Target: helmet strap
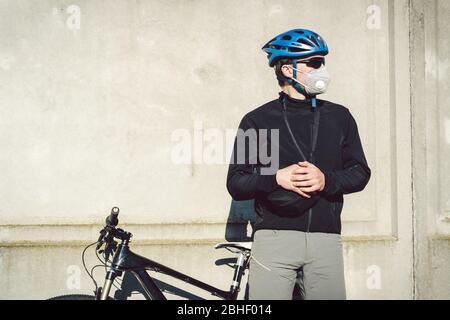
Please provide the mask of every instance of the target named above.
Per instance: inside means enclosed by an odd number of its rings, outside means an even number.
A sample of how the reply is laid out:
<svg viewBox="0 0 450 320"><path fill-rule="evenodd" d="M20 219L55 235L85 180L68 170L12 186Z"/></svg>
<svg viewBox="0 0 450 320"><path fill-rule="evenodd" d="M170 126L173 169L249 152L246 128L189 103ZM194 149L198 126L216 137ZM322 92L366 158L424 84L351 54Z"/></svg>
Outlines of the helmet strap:
<svg viewBox="0 0 450 320"><path fill-rule="evenodd" d="M305 89L300 83L295 81L291 79L287 79L287 82L297 91L308 99L309 98L311 98L311 104L314 109L316 106L316 100L315 96L312 96L307 93ZM296 59L292 59L293 69L293 78L296 79L297 79L297 63Z"/></svg>

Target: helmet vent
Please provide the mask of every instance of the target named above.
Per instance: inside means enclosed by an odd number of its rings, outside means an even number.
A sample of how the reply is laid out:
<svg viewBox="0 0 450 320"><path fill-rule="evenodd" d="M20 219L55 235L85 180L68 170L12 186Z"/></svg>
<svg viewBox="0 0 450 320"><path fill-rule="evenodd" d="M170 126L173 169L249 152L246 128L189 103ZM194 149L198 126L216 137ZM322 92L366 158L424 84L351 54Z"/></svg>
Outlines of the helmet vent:
<svg viewBox="0 0 450 320"><path fill-rule="evenodd" d="M278 45L270 45L269 47L273 49L279 50L283 48L282 47Z"/></svg>
<svg viewBox="0 0 450 320"><path fill-rule="evenodd" d="M308 46L312 45L311 44L307 42L304 38L298 38L297 41L299 43L304 44Z"/></svg>
<svg viewBox="0 0 450 320"><path fill-rule="evenodd" d="M320 46L319 43L318 43L316 38L311 36L308 36L308 37L315 45L319 47Z"/></svg>
<svg viewBox="0 0 450 320"><path fill-rule="evenodd" d="M308 49L302 48L293 47L289 47L288 50L290 52L301 52L308 51Z"/></svg>
<svg viewBox="0 0 450 320"><path fill-rule="evenodd" d="M291 36L287 35L286 35L282 37L282 40L291 40L292 39Z"/></svg>

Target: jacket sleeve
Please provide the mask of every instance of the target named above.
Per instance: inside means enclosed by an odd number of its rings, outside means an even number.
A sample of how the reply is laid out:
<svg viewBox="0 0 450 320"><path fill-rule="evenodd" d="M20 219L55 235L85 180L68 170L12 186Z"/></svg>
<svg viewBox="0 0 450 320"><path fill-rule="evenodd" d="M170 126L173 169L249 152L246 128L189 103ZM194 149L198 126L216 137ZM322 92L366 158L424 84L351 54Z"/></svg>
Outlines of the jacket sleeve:
<svg viewBox="0 0 450 320"><path fill-rule="evenodd" d="M229 167L227 178L227 189L233 199L238 201L254 199L258 193L263 192L268 193L276 189L278 185L276 181L276 174L266 175L261 174L258 170L254 170L258 163L258 148L257 129L255 124L248 116L244 116L239 126L238 134L236 136L234 143L233 151ZM245 139L245 148L242 148L242 144L238 144L238 136L246 132L250 134ZM249 133L249 129L252 129L254 134ZM250 150L251 147L255 150Z"/></svg>
<svg viewBox="0 0 450 320"><path fill-rule="evenodd" d="M367 163L360 139L356 122L350 112L348 112L348 118L346 134L342 147L343 169L341 170L330 171L324 172L325 180L325 186L322 192L326 195L349 194L363 190L369 181L371 175L371 171Z"/></svg>

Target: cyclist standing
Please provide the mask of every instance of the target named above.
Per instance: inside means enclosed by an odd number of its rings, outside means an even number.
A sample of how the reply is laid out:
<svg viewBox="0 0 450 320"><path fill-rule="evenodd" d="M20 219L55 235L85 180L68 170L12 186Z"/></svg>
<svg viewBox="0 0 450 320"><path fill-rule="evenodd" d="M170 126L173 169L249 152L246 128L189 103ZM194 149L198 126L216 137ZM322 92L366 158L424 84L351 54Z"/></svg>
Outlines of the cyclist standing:
<svg viewBox="0 0 450 320"><path fill-rule="evenodd" d="M249 299L291 299L296 280L300 282L305 299L346 299L343 257L341 238L341 213L343 206L343 195L363 190L370 179L371 171L367 163L361 143L356 122L347 107L315 97L326 91L330 80L325 64L325 56L329 53L325 40L315 32L305 29L295 29L276 36L262 48L268 55L269 65L274 68L281 90L279 97L246 114L241 121L227 178L227 188L234 200L255 200L256 221L254 225L253 243L249 274ZM268 170L267 157L262 157L262 147L266 150L276 150L278 163L275 172ZM269 133L262 140L261 132ZM253 130L257 135L246 134Z"/></svg>

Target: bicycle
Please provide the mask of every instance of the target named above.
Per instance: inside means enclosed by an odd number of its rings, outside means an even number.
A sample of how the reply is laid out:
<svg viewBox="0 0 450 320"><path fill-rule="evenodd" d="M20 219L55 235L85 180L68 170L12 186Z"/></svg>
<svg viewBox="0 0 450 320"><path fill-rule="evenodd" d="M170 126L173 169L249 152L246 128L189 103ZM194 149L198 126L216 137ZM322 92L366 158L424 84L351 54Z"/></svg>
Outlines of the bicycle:
<svg viewBox="0 0 450 320"><path fill-rule="evenodd" d="M168 267L164 265L134 253L130 249L129 245L132 237L131 233L117 227L119 222L118 217L120 211L118 207L113 207L110 214L105 221L105 227L100 231L100 235L97 241L84 248L82 255L82 260L84 268L95 284L94 296L79 294L58 296L50 299L51 300L113 300L109 295L115 280L125 272L130 272L135 277L146 294L148 300L167 300L161 289L156 285L154 279L148 273L148 271L158 272L183 281L208 292L212 295L225 300L237 300L242 277L248 268L251 255L251 242L225 242L216 244L215 249L224 248L238 255L234 268L235 268L231 285L229 290L225 291ZM95 251L97 256L103 265L94 266L89 273L84 258L87 248L96 245ZM104 265L107 270L103 287L98 287L93 275L94 268ZM103 260L99 257L103 255Z"/></svg>

